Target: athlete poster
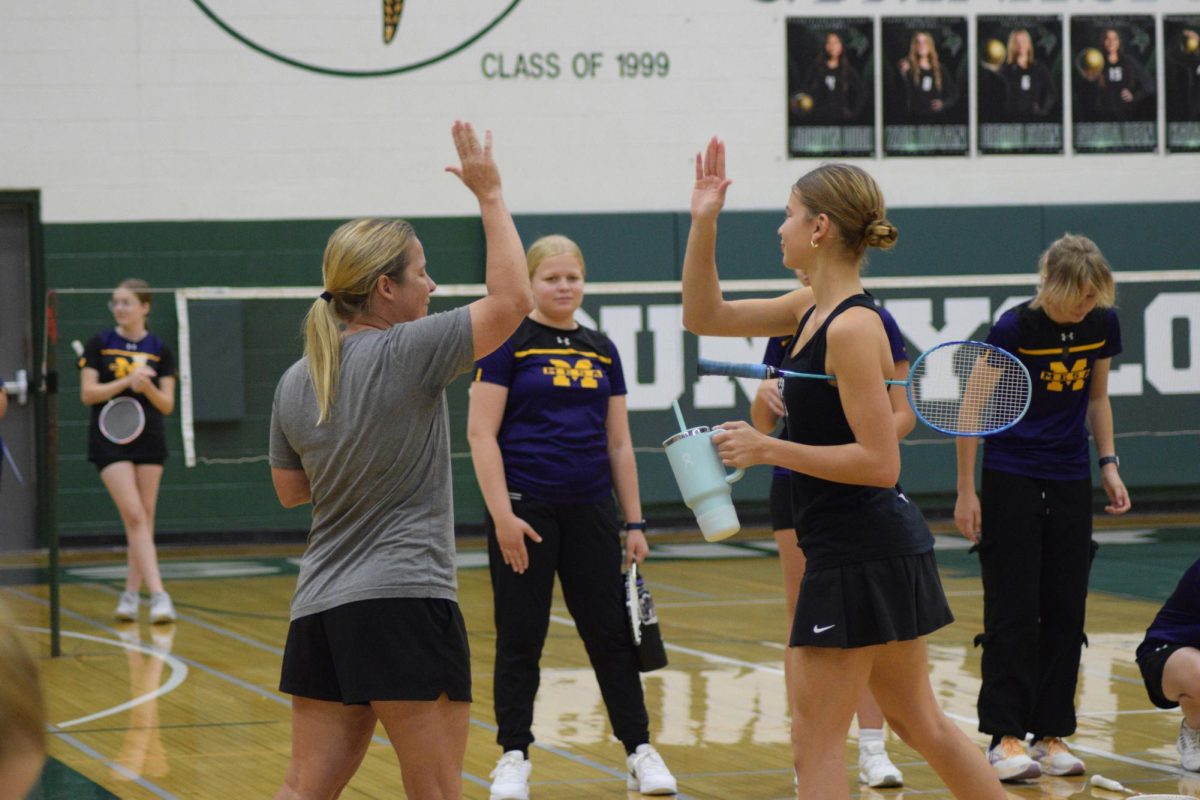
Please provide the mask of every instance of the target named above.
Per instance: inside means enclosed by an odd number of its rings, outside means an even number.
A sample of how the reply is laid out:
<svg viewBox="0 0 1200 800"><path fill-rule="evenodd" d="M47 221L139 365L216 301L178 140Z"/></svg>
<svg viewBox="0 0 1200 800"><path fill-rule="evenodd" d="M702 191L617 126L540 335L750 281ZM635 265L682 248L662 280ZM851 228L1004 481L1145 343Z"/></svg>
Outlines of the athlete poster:
<svg viewBox="0 0 1200 800"><path fill-rule="evenodd" d="M978 148L981 153L1061 153L1063 149L1064 126L1062 96L1063 24L1060 16L979 16L977 20L977 92Z"/></svg>
<svg viewBox="0 0 1200 800"><path fill-rule="evenodd" d="M786 25L788 74L787 86L788 152L791 157L834 156L871 156L875 153L874 42L872 19L823 17L819 18L789 18Z"/></svg>
<svg viewBox="0 0 1200 800"><path fill-rule="evenodd" d="M1175 152L1200 151L1200 15L1181 16L1165 15L1163 21L1165 77L1166 143L1168 151Z"/></svg>
<svg viewBox="0 0 1200 800"><path fill-rule="evenodd" d="M1125 152L1150 152L1157 148L1157 93L1155 79L1155 20L1151 15L1073 16L1071 22L1071 49L1074 149L1082 153Z"/></svg>
<svg viewBox="0 0 1200 800"><path fill-rule="evenodd" d="M888 155L959 155L967 153L969 145L968 120L969 98L967 48L968 36L966 19L961 17L899 17L882 19L884 151Z"/></svg>

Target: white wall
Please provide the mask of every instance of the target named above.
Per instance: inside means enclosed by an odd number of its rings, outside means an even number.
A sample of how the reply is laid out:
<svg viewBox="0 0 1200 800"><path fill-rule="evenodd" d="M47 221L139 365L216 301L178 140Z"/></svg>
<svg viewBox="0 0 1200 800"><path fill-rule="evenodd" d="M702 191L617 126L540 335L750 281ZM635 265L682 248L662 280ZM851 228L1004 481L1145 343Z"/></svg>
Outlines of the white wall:
<svg viewBox="0 0 1200 800"><path fill-rule="evenodd" d="M692 154L715 132L729 141L730 208L782 208L790 182L810 164L786 158L784 19L789 15L965 15L1003 13L1198 13L1191 0L1122 0L1077 2L978 0L952 2L765 0L522 0L494 30L458 54L421 69L371 80L333 77L297 69L253 51L217 26L190 0L0 0L0 189L41 189L46 221L343 217L364 214L446 215L472 213L470 196L441 170L454 156L447 129L456 116L493 129L511 206L521 212L680 210L688 206ZM882 183L892 206L1124 202L1200 199L1200 155L1065 155L868 160ZM207 0L207 5L244 34L297 58L352 69L377 69L410 64L452 47L496 17L513 0L408 0L395 42L382 44L379 0ZM503 58L509 71L518 55L557 52L562 72L557 79L486 78L483 66ZM620 78L616 56L626 51L669 54L668 77ZM598 77L576 78L570 66L576 53L601 53Z"/></svg>

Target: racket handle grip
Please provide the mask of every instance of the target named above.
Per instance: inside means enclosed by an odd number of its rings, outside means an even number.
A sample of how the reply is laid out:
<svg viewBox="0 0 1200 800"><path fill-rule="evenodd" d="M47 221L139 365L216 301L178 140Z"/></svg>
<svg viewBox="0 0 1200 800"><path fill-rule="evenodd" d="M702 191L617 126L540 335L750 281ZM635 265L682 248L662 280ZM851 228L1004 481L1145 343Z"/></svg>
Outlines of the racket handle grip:
<svg viewBox="0 0 1200 800"><path fill-rule="evenodd" d="M712 375L759 379L765 379L777 377L777 372L774 368L764 364L736 363L700 358L697 362L697 374L701 376Z"/></svg>
<svg viewBox="0 0 1200 800"><path fill-rule="evenodd" d="M1129 789L1118 782L1098 774L1093 774L1090 778L1089 783L1093 786L1109 791L1124 793L1132 793Z"/></svg>

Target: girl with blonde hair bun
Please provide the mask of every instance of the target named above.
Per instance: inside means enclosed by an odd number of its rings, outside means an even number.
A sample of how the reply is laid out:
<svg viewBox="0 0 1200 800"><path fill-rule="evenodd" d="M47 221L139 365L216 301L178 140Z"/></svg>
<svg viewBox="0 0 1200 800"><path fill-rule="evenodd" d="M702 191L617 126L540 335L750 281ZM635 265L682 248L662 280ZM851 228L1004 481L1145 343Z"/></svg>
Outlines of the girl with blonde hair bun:
<svg viewBox="0 0 1200 800"><path fill-rule="evenodd" d="M867 248L890 249L899 235L887 218L882 193L870 174L850 164L826 164L802 176L791 189L779 235L784 267L804 272L812 284L776 298L726 301L721 294L715 259L717 222L730 181L726 176L724 144L715 138L696 157L690 228L683 270L683 324L695 334L748 337L794 335L781 366L790 371L835 375L836 382L796 379L782 382L787 440L773 438L743 421L726 422L712 439L727 466L776 465L790 470L795 525L806 559L788 650L793 752L800 800L836 800L849 797L844 761L845 738L855 709L868 686L893 730L926 759L958 799L1003 800L1005 793L980 752L942 712L930 686L925 636L952 621L933 555L933 538L922 515L896 484L900 470L897 422L885 380L894 376L895 359L877 308L863 288L860 273Z"/></svg>

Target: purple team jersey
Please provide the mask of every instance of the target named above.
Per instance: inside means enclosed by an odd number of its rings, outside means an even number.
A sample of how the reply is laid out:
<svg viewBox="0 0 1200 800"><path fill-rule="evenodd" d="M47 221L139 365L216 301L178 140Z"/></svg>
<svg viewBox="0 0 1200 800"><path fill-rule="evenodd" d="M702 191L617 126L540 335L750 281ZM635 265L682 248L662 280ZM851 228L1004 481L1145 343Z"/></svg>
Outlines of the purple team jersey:
<svg viewBox="0 0 1200 800"><path fill-rule="evenodd" d="M552 328L526 318L513 336L495 352L476 362L475 380L508 386L508 395L498 436L509 491L536 500L553 503L596 503L612 496L611 468L608 456L607 417L610 397L627 394L618 352L607 336L583 326L570 331Z"/></svg>
<svg viewBox="0 0 1200 800"><path fill-rule="evenodd" d="M1090 477L1089 436L1086 421L1092 374L1096 360L1111 358L1121 352L1121 339L1118 319L1114 308L1096 308L1077 324L1057 324L1040 308L1031 308L1027 301L1003 313L991 329L986 341L1012 353L1026 366L1032 380L1032 395L1028 411L1018 423L1006 431L987 437L984 448L984 468L1044 479L1075 480Z"/></svg>

